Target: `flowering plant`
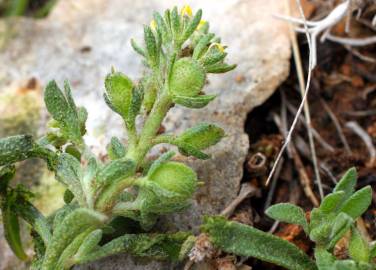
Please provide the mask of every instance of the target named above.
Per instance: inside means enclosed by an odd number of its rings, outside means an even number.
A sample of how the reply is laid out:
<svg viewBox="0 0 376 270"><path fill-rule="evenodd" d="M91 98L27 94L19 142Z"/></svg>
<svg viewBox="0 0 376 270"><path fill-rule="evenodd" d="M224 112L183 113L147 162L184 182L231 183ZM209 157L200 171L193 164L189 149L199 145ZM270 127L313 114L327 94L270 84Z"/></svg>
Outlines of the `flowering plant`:
<svg viewBox="0 0 376 270"><path fill-rule="evenodd" d="M87 114L85 108L76 106L71 94L71 89L67 81L62 91L54 80L45 88L44 101L52 119L49 124L50 131L44 136L36 140L31 135L19 135L0 139L0 197L5 236L14 253L22 260L28 260L20 239L19 218L24 220L31 225L35 251L31 269L45 270L68 269L74 265L88 262L120 252L128 252L134 255L162 259L178 260L182 255L180 251L189 234L181 232L173 234L126 234L106 243L103 236L116 229L115 223L118 217L124 217L137 221L144 232L151 229L159 215L173 213L185 208L197 187L197 175L192 169L182 163L171 160L176 153L169 151L152 162L146 157L152 147L163 142L175 145L181 154L202 159L210 158L203 150L219 142L225 132L215 124L202 123L179 134L158 134L163 120L170 108L176 105L194 109L205 107L216 96L203 94L207 73L223 73L231 70L236 66L225 64L226 53L218 37L209 32L209 24L201 20L202 10L197 11L193 16L191 9L186 5L179 14L177 7L165 11L164 16L156 12L150 26L144 26L144 46L140 46L132 39L131 44L134 49L144 60L146 72L142 79L136 83L124 74L113 70L106 77L104 98L108 106L124 120L129 142L125 146L117 137L112 138L107 148L109 158L103 162L91 152L84 139ZM50 216L44 217L30 201L30 192L21 187L13 187L10 182L15 172L15 163L34 157L46 160L49 170L54 172L57 180L65 185L65 205ZM136 117L145 117L144 125L137 128Z"/></svg>

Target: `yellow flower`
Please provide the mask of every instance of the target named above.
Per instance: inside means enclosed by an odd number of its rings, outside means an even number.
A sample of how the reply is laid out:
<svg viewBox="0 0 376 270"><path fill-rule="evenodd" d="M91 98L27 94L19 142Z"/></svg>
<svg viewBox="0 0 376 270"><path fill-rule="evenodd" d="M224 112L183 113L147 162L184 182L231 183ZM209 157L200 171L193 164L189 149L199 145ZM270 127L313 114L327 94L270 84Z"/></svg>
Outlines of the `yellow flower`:
<svg viewBox="0 0 376 270"><path fill-rule="evenodd" d="M152 30L155 30L157 26L156 22L154 19L150 22L150 26Z"/></svg>
<svg viewBox="0 0 376 270"><path fill-rule="evenodd" d="M220 52L224 52L224 47L219 43L212 43L209 47L209 51L212 47L216 47Z"/></svg>
<svg viewBox="0 0 376 270"><path fill-rule="evenodd" d="M184 5L182 9L181 10L181 16L183 16L187 15L189 17L193 16L192 15L192 10L190 6L188 5Z"/></svg>
<svg viewBox="0 0 376 270"><path fill-rule="evenodd" d="M206 20L200 20L199 25L198 23L197 30L198 30L204 26L207 22Z"/></svg>

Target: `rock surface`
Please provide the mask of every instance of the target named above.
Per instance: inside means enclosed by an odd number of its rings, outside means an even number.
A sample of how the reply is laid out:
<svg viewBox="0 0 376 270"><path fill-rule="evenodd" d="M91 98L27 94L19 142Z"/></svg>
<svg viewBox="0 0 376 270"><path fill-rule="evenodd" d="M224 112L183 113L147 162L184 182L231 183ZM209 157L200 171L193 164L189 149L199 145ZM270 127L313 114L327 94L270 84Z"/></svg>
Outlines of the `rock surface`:
<svg viewBox="0 0 376 270"><path fill-rule="evenodd" d="M226 130L228 136L220 143L211 149L212 159L204 161L190 159L186 161L198 172L200 179L206 183L196 194L192 207L183 213L166 218L163 222L166 229L197 229L203 214L217 214L237 195L243 172L243 165L249 145L248 138L244 131L244 123L249 112L268 98L282 81L287 77L289 70L290 48L287 28L284 24L272 18L271 14L283 13L284 1L262 0L215 0L206 1L190 0L185 2L191 5L193 9L202 8L204 19L210 22L212 31L222 38L222 42L228 46L229 62L239 64L235 70L224 75L215 75L210 77L206 92L219 94L218 98L205 109L197 111L188 110L178 107L171 110L164 124L168 132L174 130L180 131L202 121L215 122ZM64 0L59 3L47 19L37 21L29 19L18 19L12 26L13 38L6 43L0 56L0 90L12 82L35 77L45 85L50 79L55 79L61 84L66 78L70 81L78 104L86 107L89 112L88 127L90 138L97 138L101 133L104 142L114 135L124 137L120 118L107 109L102 98L104 78L112 66L137 80L142 71L140 59L131 49L129 43L131 36L140 39L142 34L142 26L150 21L154 10L161 11L176 4L181 5L181 1L156 0L148 1L113 0ZM167 269L173 267L155 262L147 264L138 264L124 254L94 263L80 269ZM0 239L0 261L3 262L4 244ZM0 269L7 269L2 263Z"/></svg>

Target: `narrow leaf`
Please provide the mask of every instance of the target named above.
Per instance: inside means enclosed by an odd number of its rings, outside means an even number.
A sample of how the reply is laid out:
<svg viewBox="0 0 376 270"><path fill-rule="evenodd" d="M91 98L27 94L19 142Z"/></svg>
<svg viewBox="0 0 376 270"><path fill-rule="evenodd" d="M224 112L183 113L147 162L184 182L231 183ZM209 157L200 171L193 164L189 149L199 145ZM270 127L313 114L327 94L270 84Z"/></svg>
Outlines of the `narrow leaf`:
<svg viewBox="0 0 376 270"><path fill-rule="evenodd" d="M211 240L215 246L226 252L232 253L241 256L252 257L279 265L292 270L301 270L316 269L315 265L305 253L297 247L289 242L272 235L259 230L252 227L235 222L228 221L222 217L207 217L202 228L203 231L209 234Z"/></svg>
<svg viewBox="0 0 376 270"><path fill-rule="evenodd" d="M42 270L48 270L55 269L57 263L60 256L64 250L75 238L77 236L85 231L89 227L94 226L92 227L100 226L106 221L107 217L97 212L88 209L82 208L78 208L69 214L65 217L61 224L59 224L55 230L50 244L47 248L42 268Z"/></svg>
<svg viewBox="0 0 376 270"><path fill-rule="evenodd" d="M348 249L349 249L349 254L352 259L358 262L368 262L370 257L370 253L369 246L367 242L356 228L352 228L351 232L351 236Z"/></svg>
<svg viewBox="0 0 376 270"><path fill-rule="evenodd" d="M24 160L32 156L33 144L32 136L26 135L17 135L9 137L0 139L0 166L1 166Z"/></svg>
<svg viewBox="0 0 376 270"><path fill-rule="evenodd" d="M75 196L75 198L79 201L81 205L84 204L84 196L83 191L81 185L81 180L83 176L80 162L74 157L66 153L64 153L59 156L56 172L56 176L57 180L66 185L69 189Z"/></svg>
<svg viewBox="0 0 376 270"><path fill-rule="evenodd" d="M179 254L182 246L185 241L190 235L189 233L180 232L173 234L127 234L113 240L97 250L82 258L79 263L85 263L103 258L108 256L125 252L134 255L132 256L152 258L160 260L167 260L177 261L179 258Z"/></svg>
<svg viewBox="0 0 376 270"><path fill-rule="evenodd" d="M355 190L356 183L357 179L357 173L355 168L353 167L354 168L350 168L340 180L337 184L333 191L334 192L340 191L344 191L345 193L345 198L346 198L350 197Z"/></svg>
<svg viewBox="0 0 376 270"><path fill-rule="evenodd" d="M174 95L172 98L174 103L181 105L185 107L196 109L205 107L208 103L215 99L217 95L201 95L193 97L182 96Z"/></svg>
<svg viewBox="0 0 376 270"><path fill-rule="evenodd" d="M330 213L335 211L340 205L342 201L343 203L343 199L345 196L345 192L343 191L338 191L327 195L323 200L320 205L319 209L324 213Z"/></svg>
<svg viewBox="0 0 376 270"><path fill-rule="evenodd" d="M289 203L281 203L272 206L267 209L265 213L270 217L276 220L289 223L292 224L296 224L302 226L305 232L308 234L309 232L308 222L307 221L303 209L299 207Z"/></svg>
<svg viewBox="0 0 376 270"><path fill-rule="evenodd" d="M105 165L105 167L98 173L97 178L98 183L103 184L101 185L106 185L117 182L132 175L134 172L135 167L135 163L131 160L125 159L118 159L112 161Z"/></svg>
<svg viewBox="0 0 376 270"><path fill-rule="evenodd" d="M3 226L4 230L4 236L13 252L19 259L24 261L28 259L28 257L25 252L23 248L20 233L20 227L18 219L16 213L12 207L8 202L5 202L1 209Z"/></svg>
<svg viewBox="0 0 376 270"><path fill-rule="evenodd" d="M372 189L369 185L355 192L350 198L349 198L344 202L342 208L341 206L340 212L341 212L345 213L354 219L358 218L360 216L367 210L371 203L372 199Z"/></svg>

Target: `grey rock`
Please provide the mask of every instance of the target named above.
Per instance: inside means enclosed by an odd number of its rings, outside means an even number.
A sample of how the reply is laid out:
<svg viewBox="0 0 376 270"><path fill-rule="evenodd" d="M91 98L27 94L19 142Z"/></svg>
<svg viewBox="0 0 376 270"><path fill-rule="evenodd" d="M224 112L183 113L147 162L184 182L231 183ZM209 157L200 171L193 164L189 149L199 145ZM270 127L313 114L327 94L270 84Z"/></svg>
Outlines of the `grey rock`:
<svg viewBox="0 0 376 270"><path fill-rule="evenodd" d="M162 222L165 229L192 229L196 231L203 214L218 214L231 200L236 197L243 174L243 165L249 146L248 137L244 132L244 124L248 113L267 99L287 76L289 71L290 47L287 27L270 15L283 12L284 1L262 0L212 0L206 1L188 0L193 9L202 8L204 12L204 19L211 23L211 29L221 37L224 44L228 45L229 62L239 64L235 70L227 74L210 76L206 92L219 94L218 98L206 108L198 111L188 110L178 107L172 109L164 123L167 131L181 131L202 121L213 122L223 127L227 133L227 137L216 146L210 149L213 158L204 162L189 158L185 160L198 172L199 178L206 183L196 194L191 208L182 213L164 218ZM140 39L142 34L142 24L146 24L151 20L153 10L161 11L176 4L181 5L181 1L155 0L149 1L109 0L65 0L60 2L47 19L38 21L27 19L21 19L14 22L11 30L15 36L6 43L0 56L0 89L13 81L35 77L45 85L50 79L55 79L61 84L65 78L70 81L78 104L86 107L89 111L88 128L89 132L88 143L99 146L98 139L102 144L114 135L124 137L120 119L106 108L102 98L104 78L112 66L137 80L142 72L141 60L130 48L129 43L131 36ZM166 269L170 266L154 262L149 264L137 264L125 254L93 263L79 269ZM97 134L104 134L99 140Z"/></svg>

